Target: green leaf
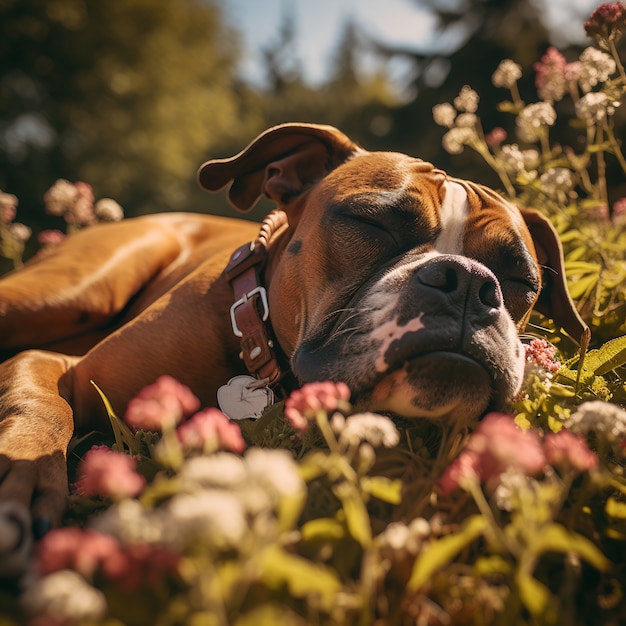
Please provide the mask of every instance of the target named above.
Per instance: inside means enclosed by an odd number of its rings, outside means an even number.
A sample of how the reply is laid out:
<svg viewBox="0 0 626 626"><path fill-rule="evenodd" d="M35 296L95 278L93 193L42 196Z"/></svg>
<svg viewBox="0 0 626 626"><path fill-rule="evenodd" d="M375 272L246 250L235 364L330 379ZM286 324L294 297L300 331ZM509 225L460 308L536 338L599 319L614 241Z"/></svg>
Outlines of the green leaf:
<svg viewBox="0 0 626 626"><path fill-rule="evenodd" d="M523 106L519 106L514 103L510 101L503 101L497 104L497 108L499 111L504 112L516 114L519 113Z"/></svg>
<svg viewBox="0 0 626 626"><path fill-rule="evenodd" d="M292 530L296 525L303 509L306 501L307 494L305 488L301 491L288 495L283 496L280 501L278 507L278 528L280 532L284 532Z"/></svg>
<svg viewBox="0 0 626 626"><path fill-rule="evenodd" d="M307 522L302 526L301 533L303 541L312 541L319 540L326 541L342 539L346 534L346 529L344 524L334 518L317 518Z"/></svg>
<svg viewBox="0 0 626 626"><path fill-rule="evenodd" d="M361 481L361 487L365 492L378 499L393 504L397 504L401 503L402 497L402 481L398 479L393 480L387 477L380 476L374 477L364 477Z"/></svg>
<svg viewBox="0 0 626 626"><path fill-rule="evenodd" d="M307 626L306 620L292 611L285 607L271 604L265 604L255 608L236 618L233 626L275 626L279 624L293 626ZM202 622L202 626L211 626L213 622ZM216 623L223 624L223 621L216 617Z"/></svg>
<svg viewBox="0 0 626 626"><path fill-rule="evenodd" d="M269 546L259 556L260 580L271 589L278 590L285 584L291 595L296 598L305 598L309 596L317 596L325 607L331 607L335 599L336 595L341 589L342 585L337 575L331 570L299 556L287 553L277 546Z"/></svg>
<svg viewBox="0 0 626 626"><path fill-rule="evenodd" d="M495 574L509 574L511 571L511 564L500 556L498 555L493 555L491 556L481 557L477 558L474 567L474 572L476 576L485 577Z"/></svg>
<svg viewBox="0 0 626 626"><path fill-rule="evenodd" d="M599 273L595 274L596 273L578 279L567 286L572 299L577 300L583 297L593 289L599 280Z"/></svg>
<svg viewBox="0 0 626 626"><path fill-rule="evenodd" d="M532 576L520 571L516 577L516 581L521 600L530 613L536 618L543 617L545 622L554 623L552 619L546 619L550 604L551 595L547 587Z"/></svg>
<svg viewBox="0 0 626 626"><path fill-rule="evenodd" d="M350 534L362 547L366 548L370 546L372 540L372 536L370 520L365 504L361 495L354 485L347 482L343 482L333 488L333 492L341 502L346 521L347 527Z"/></svg>
<svg viewBox="0 0 626 626"><path fill-rule="evenodd" d="M582 261L565 261L564 268L567 274L567 275L576 274L591 274L589 273L599 274L601 268L600 264L592 262Z"/></svg>
<svg viewBox="0 0 626 626"><path fill-rule="evenodd" d="M407 585L408 589L418 590L429 580L436 571L453 560L459 552L479 537L483 532L487 523L481 515L475 515L465 520L458 533L441 538L427 545L415 562L410 580Z"/></svg>
<svg viewBox="0 0 626 626"><path fill-rule="evenodd" d="M587 354L587 358L586 367L593 370L594 374L600 376L605 374L626 363L626 335L608 341L599 348Z"/></svg>
<svg viewBox="0 0 626 626"><path fill-rule="evenodd" d="M610 151L611 147L611 143L607 141L600 144L588 144L586 147L587 151L591 153Z"/></svg>
<svg viewBox="0 0 626 626"><path fill-rule="evenodd" d="M122 452L127 448L130 455L138 455L140 451L139 445L132 430L122 421L118 418L112 406L104 393L92 379L91 383L101 397L111 424L114 435L116 447L118 451Z"/></svg>
<svg viewBox="0 0 626 626"><path fill-rule="evenodd" d="M327 453L320 451L314 451L316 452L309 453L299 464L298 468L300 475L305 482L309 482L319 477L327 472L329 464Z"/></svg>
<svg viewBox="0 0 626 626"><path fill-rule="evenodd" d="M607 515L613 518L622 519L626 519L626 502L619 501L612 497L607 500L605 507L605 511Z"/></svg>
<svg viewBox="0 0 626 626"><path fill-rule="evenodd" d="M594 543L582 535L568 531L565 527L557 523L553 523L544 527L541 532L528 547L534 554L538 555L548 552L557 552L564 553L573 552L601 571L605 571L609 567L610 563Z"/></svg>

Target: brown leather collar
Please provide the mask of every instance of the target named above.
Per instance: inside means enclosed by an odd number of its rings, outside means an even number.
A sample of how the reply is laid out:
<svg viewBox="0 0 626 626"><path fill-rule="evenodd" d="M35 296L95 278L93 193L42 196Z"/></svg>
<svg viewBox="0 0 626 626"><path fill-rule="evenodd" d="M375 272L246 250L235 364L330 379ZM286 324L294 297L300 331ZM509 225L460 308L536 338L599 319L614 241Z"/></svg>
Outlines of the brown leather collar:
<svg viewBox="0 0 626 626"><path fill-rule="evenodd" d="M266 217L261 226L260 233L256 240L243 245L234 251L225 270L226 277L233 290L234 302L230 309L230 316L233 333L240 338L241 351L239 356L244 362L250 374L269 385L276 385L284 374L278 360L269 319L269 309L267 292L261 281L261 277L267 258L268 247L273 239L288 227L287 218L283 211L275 210Z"/></svg>

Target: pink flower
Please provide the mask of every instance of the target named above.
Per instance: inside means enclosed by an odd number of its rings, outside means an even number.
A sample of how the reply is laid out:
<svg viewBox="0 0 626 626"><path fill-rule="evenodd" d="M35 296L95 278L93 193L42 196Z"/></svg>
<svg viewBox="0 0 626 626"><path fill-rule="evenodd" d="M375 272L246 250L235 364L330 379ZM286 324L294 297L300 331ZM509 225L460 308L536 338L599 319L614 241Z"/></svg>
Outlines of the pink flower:
<svg viewBox="0 0 626 626"><path fill-rule="evenodd" d="M553 102L561 100L566 91L567 83L565 76L566 59L555 47L551 46L547 50L544 56L533 66L536 72L535 85L537 88L539 97L543 100Z"/></svg>
<svg viewBox="0 0 626 626"><path fill-rule="evenodd" d="M506 130L501 127L494 127L491 131L485 138L486 142L489 146L494 146L500 144L507 139L507 134Z"/></svg>
<svg viewBox="0 0 626 626"><path fill-rule="evenodd" d="M573 62L567 63L564 69L564 74L565 80L569 83L576 83L580 79L582 70L582 63L579 61L575 61Z"/></svg>
<svg viewBox="0 0 626 626"><path fill-rule="evenodd" d="M176 571L180 562L180 556L168 548L157 544L121 544L115 537L90 529L81 529L76 526L51 530L36 546L36 562L39 573L44 576L59 570L68 569L76 571L89 580L97 573L101 573L108 579L116 582L127 591L134 591L143 585L148 586L158 582L166 573Z"/></svg>
<svg viewBox="0 0 626 626"><path fill-rule="evenodd" d="M62 232L58 230L49 229L40 232L37 238L39 244L43 246L50 245L57 245L65 239L66 235Z"/></svg>
<svg viewBox="0 0 626 626"><path fill-rule="evenodd" d="M545 339L538 339L536 338L531 340L529 344L524 345L527 361L533 363L550 372L555 372L561 367L561 363L555 358L556 352L556 348Z"/></svg>
<svg viewBox="0 0 626 626"><path fill-rule="evenodd" d="M146 483L146 479L135 471L136 462L126 454L115 451L105 446L94 446L88 451L80 462L77 471L78 477L77 481L73 486L74 492L80 495L91 496L102 496L117 499L134 496L141 492Z"/></svg>
<svg viewBox="0 0 626 626"><path fill-rule="evenodd" d="M585 30L588 36L595 39L612 39L626 27L626 8L620 3L603 3L596 8L592 14L589 21L584 23Z"/></svg>
<svg viewBox="0 0 626 626"><path fill-rule="evenodd" d="M532 431L523 431L518 428L511 416L493 412L485 416L469 439L466 447L444 473L439 482L439 486L445 495L463 486L464 480L475 480L485 483L490 492L498 485L500 475L511 466L526 475L536 475L546 466L546 459L538 436Z"/></svg>
<svg viewBox="0 0 626 626"><path fill-rule="evenodd" d="M65 219L67 223L83 226L91 224L97 220L94 211L94 194L91 186L85 182L79 181L74 184L76 191L76 196L73 204L70 210L65 213Z"/></svg>
<svg viewBox="0 0 626 626"><path fill-rule="evenodd" d="M122 588L128 592L133 592L142 587L149 588L162 582L165 575L178 570L181 559L179 554L164 546L156 544L139 543L121 546L118 550L114 551L101 562L101 571L108 579L114 581Z"/></svg>
<svg viewBox="0 0 626 626"><path fill-rule="evenodd" d="M599 460L596 454L589 449L583 437L575 434L565 428L557 433L551 433L546 436L544 443L544 451L548 461L551 465L562 466L567 468L571 468L578 472L581 472L597 468L599 464Z"/></svg>
<svg viewBox="0 0 626 626"><path fill-rule="evenodd" d="M586 211L588 217L602 222L607 222L609 219L609 208L607 204L599 204L587 208Z"/></svg>
<svg viewBox="0 0 626 626"><path fill-rule="evenodd" d="M241 453L245 450L246 446L239 427L236 423L230 421L227 416L217 409L213 408L208 408L196 414L187 421L178 427L177 432L178 438L185 449L192 450L199 450L205 452L219 450L227 450L237 453Z"/></svg>
<svg viewBox="0 0 626 626"><path fill-rule="evenodd" d="M69 569L74 570L89 579L94 575L104 559L119 551L119 542L113 537L91 529L84 530L77 527L68 527L50 530L37 545L36 551L37 567L40 574L45 575L63 569Z"/></svg>
<svg viewBox="0 0 626 626"><path fill-rule="evenodd" d="M616 225L624 225L626 222L626 197L623 197L614 202L612 209L612 219Z"/></svg>
<svg viewBox="0 0 626 626"><path fill-rule="evenodd" d="M200 402L188 387L169 376L161 376L156 382L145 388L130 401L124 418L127 423L135 428L150 431L161 431L165 427L173 426L181 421L184 417L192 414L200 408Z"/></svg>
<svg viewBox="0 0 626 626"><path fill-rule="evenodd" d="M308 421L315 418L315 413L320 410L328 413L341 408L347 409L351 393L346 383L326 381L328 382L315 382L306 384L300 389L294 391L286 401L284 412L286 418L294 429L304 431L308 428Z"/></svg>

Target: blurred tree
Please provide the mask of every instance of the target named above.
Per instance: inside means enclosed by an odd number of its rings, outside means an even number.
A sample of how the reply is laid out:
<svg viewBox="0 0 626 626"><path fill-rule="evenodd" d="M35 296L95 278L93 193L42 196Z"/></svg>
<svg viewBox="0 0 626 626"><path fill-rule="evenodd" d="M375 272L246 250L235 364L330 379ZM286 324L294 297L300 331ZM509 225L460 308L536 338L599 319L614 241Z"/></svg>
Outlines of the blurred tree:
<svg viewBox="0 0 626 626"><path fill-rule="evenodd" d="M262 117L264 124L271 125L291 121L308 121L335 125L357 140L361 140L374 133L386 132L388 123L386 116L388 110L397 106L399 101L396 93L385 75L381 63L381 71L365 73L359 67L360 58L365 51L358 30L352 22L346 22L331 62L326 80L321 85L313 86L305 81L301 68L295 56L295 45L297 33L291 14L287 13L284 18L279 37L264 51L268 87L261 90L262 109L265 113Z"/></svg>
<svg viewBox="0 0 626 626"><path fill-rule="evenodd" d="M441 102L451 102L463 86L468 84L479 93L481 118L486 130L502 123L503 117L497 113L496 104L507 95L491 85L491 75L503 58L512 58L523 67L524 75L519 85L529 93L534 90L532 64L539 59L549 44L548 32L541 20L535 3L530 0L452 0L442 3L435 0L413 0L416 4L430 8L437 15L439 23L438 44L431 50L420 50L374 44L378 53L389 59L397 55L413 60L416 69L411 87L414 96L409 102L393 111L391 131L387 139L398 148L432 161L442 168L497 186L495 175L474 156L467 152L452 157L441 147L442 129L432 121L432 107Z"/></svg>
<svg viewBox="0 0 626 626"><path fill-rule="evenodd" d="M93 185L96 196L112 196L130 213L190 208L198 165L239 126L239 96L234 84L238 47L236 32L226 26L217 4L208 0L126 0L122 1L81 0L0 0L0 188L20 197L20 220L31 206L42 212L42 193L59 177L86 181Z"/></svg>

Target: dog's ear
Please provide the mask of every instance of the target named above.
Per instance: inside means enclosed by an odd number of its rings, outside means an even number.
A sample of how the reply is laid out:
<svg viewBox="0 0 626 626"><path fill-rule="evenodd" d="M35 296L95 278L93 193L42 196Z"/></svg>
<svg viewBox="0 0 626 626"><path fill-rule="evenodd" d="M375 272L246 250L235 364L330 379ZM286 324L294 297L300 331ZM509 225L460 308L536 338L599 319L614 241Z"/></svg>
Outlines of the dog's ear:
<svg viewBox="0 0 626 626"><path fill-rule="evenodd" d="M297 196L360 149L355 143L334 127L323 125L290 123L274 127L261 134L241 152L233 157L208 161L200 167L197 177L199 185L204 189L212 192L220 190L232 181L228 194L230 203L239 211L249 212L262 194L284 205Z"/></svg>
<svg viewBox="0 0 626 626"><path fill-rule="evenodd" d="M533 240L542 274L542 288L535 309L553 320L555 324L567 332L569 336L581 345L589 344L590 331L587 325L580 316L568 292L565 278L563 252L558 235L549 220L536 211L520 207L520 211Z"/></svg>

